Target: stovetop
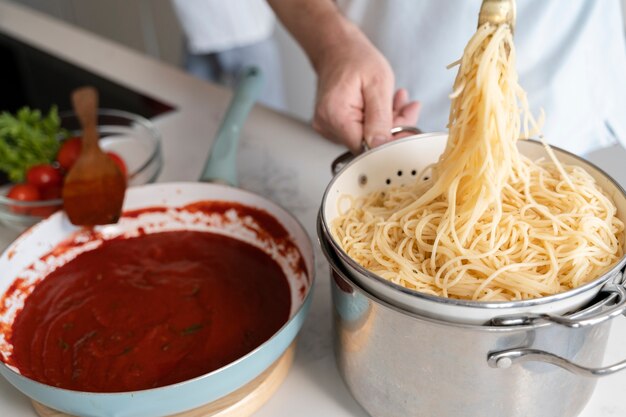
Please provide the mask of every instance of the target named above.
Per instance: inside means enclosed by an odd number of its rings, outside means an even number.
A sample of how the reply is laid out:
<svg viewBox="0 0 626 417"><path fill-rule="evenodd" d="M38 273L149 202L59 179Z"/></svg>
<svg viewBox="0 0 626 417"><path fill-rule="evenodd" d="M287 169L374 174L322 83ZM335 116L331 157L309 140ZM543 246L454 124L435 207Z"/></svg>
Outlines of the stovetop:
<svg viewBox="0 0 626 417"><path fill-rule="evenodd" d="M0 112L5 111L13 112L26 105L46 112L53 105L57 105L59 111L71 109L70 94L73 89L80 86L91 85L97 88L100 94L100 107L124 110L149 118L173 110L173 106L130 89L56 57L0 32Z"/></svg>

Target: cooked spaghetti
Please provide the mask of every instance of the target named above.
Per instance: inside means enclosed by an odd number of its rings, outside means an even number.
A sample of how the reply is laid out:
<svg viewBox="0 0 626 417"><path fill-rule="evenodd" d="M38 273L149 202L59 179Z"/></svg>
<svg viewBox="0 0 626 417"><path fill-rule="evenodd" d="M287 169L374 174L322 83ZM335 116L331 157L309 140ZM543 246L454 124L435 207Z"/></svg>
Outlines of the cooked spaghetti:
<svg viewBox="0 0 626 417"><path fill-rule="evenodd" d="M516 300L542 297L575 288L596 278L616 264L623 255L624 225L616 216L615 205L582 167L561 165L547 145L548 161L533 162L518 151L516 140L539 130L529 111L525 93L519 84L515 66L515 50L509 26L485 24L479 28L466 47L454 85L449 122L449 138L444 152L437 163L429 167L430 179L410 185L391 187L360 198L351 198L350 209L342 211L332 224L332 234L349 256L365 268L390 281L421 292L446 297L476 300Z"/></svg>

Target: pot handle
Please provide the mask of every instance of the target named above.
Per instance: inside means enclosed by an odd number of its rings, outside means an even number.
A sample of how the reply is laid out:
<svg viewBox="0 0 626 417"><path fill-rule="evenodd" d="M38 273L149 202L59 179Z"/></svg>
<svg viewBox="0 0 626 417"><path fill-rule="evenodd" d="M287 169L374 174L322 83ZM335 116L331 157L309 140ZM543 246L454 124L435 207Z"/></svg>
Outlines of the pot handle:
<svg viewBox="0 0 626 417"><path fill-rule="evenodd" d="M510 326L531 325L540 322L549 322L572 328L578 328L594 326L623 314L626 314L626 288L623 281L626 280L626 270L619 274L623 276L621 283L606 283L599 292L608 294L603 300L596 303L592 306L566 317L555 315L544 314L504 317L497 317L491 320L490 324L494 326Z"/></svg>
<svg viewBox="0 0 626 417"><path fill-rule="evenodd" d="M567 317L547 314L541 314L506 317L496 317L491 320L490 325L495 326L526 326L535 324L539 322L550 322L574 329L591 326L595 326L605 321L610 320L622 314L626 314L626 288L620 284L606 284L601 292L609 293L605 299L588 308Z"/></svg>
<svg viewBox="0 0 626 417"><path fill-rule="evenodd" d="M576 364L567 359L552 353L540 350L528 348L515 348L489 353L487 359L488 365L493 368L505 369L515 364L534 361L553 364L580 376L589 377L600 377L613 374L626 368L626 360L617 363L606 367L592 368ZM592 326L626 313L626 288L621 284L607 284L602 291L611 293L604 300L590 308L569 317L549 316L538 316L537 319L549 321L572 328ZM623 278L626 279L626 271ZM517 319L511 318L511 322ZM508 319L500 319L505 321Z"/></svg>
<svg viewBox="0 0 626 417"><path fill-rule="evenodd" d="M626 360L617 363L606 367L592 368L579 365L557 355L545 351L533 349L511 349L489 354L488 359L488 363L490 367L495 368L505 369L515 364L534 361L549 363L560 367L578 376L591 377L596 378L613 374L626 368Z"/></svg>
<svg viewBox="0 0 626 417"><path fill-rule="evenodd" d="M333 177L346 165L359 155L354 153L347 151L339 156L331 163L331 170ZM395 126L390 131L392 136L394 136L402 133L419 134L423 133L420 129L414 126ZM362 153L363 153L369 150L369 147L364 140L362 143Z"/></svg>
<svg viewBox="0 0 626 417"><path fill-rule="evenodd" d="M206 161L200 181L224 183L233 186L238 186L236 159L240 132L250 111L254 105L263 85L263 75L259 68L253 67L244 69L228 108L216 135L209 155Z"/></svg>

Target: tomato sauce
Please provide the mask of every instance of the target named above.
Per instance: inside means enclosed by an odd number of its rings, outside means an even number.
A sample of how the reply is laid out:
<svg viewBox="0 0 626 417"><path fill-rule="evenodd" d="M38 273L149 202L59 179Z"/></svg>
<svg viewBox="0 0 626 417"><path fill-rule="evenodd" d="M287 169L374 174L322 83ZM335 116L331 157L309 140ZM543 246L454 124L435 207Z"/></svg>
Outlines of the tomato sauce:
<svg viewBox="0 0 626 417"><path fill-rule="evenodd" d="M247 243L217 234L187 231L176 231L150 234L128 239L121 238L105 241L97 249L83 253L54 271L38 284L15 319L10 337L14 348L10 361L23 375L47 384L67 389L95 392L117 392L147 389L171 384L199 376L222 367L251 351L272 336L288 320L291 306L290 288L282 269L269 255Z"/></svg>

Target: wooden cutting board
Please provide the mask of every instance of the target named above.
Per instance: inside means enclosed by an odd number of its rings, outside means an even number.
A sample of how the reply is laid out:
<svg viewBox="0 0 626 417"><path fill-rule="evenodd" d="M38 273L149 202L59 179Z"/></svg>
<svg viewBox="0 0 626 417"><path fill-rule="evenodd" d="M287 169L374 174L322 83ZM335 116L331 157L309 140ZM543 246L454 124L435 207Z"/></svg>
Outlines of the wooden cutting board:
<svg viewBox="0 0 626 417"><path fill-rule="evenodd" d="M295 341L276 362L260 375L246 385L226 396L215 401L195 409L169 416L170 417L248 417L260 408L274 393L283 381L287 374L293 361L295 346ZM52 409L37 402L33 401L34 410L42 417L75 417Z"/></svg>

